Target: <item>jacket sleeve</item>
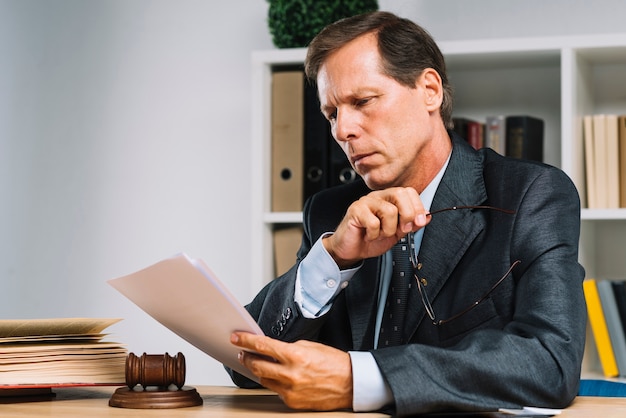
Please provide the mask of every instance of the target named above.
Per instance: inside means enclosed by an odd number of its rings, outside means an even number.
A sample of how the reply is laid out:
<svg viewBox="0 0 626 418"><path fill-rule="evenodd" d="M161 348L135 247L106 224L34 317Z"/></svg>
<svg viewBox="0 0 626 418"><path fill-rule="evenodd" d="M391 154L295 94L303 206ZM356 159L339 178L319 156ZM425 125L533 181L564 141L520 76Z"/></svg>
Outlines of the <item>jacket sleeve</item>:
<svg viewBox="0 0 626 418"><path fill-rule="evenodd" d="M324 316L317 319L309 319L303 316L294 298L296 276L299 264L309 252L313 244L322 233L312 231L310 219L311 208L315 197L306 201L303 213L304 220L303 225L304 232L301 245L298 251L295 264L289 271L267 284L255 297L250 304L245 307L258 324L265 335L284 341L291 342L303 339L315 340L326 319ZM243 376L229 368L225 367L234 383L238 386L246 388L253 388L260 387L259 384Z"/></svg>

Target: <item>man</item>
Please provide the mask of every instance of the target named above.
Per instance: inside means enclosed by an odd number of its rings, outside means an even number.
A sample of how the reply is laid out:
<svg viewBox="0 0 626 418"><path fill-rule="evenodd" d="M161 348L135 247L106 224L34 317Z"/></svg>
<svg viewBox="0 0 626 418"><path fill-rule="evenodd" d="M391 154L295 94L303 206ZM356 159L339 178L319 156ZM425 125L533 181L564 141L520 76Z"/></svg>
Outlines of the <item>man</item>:
<svg viewBox="0 0 626 418"><path fill-rule="evenodd" d="M330 122L332 133L363 180L320 192L304 204L304 236L295 267L265 287L247 308L268 337L235 332L230 341L242 349L239 360L257 376L262 385L277 392L289 407L315 410L350 409L360 411L392 408L398 416L445 410L483 410L530 405L559 408L567 406L577 393L584 342L586 317L582 285L584 271L577 261L580 222L578 194L564 172L543 164L505 158L488 149L476 151L450 130L452 102L443 57L431 37L416 24L383 11L344 19L324 29L310 44L305 64L307 76L317 83L322 112ZM396 269L390 249L400 240L411 261L407 296L396 296ZM393 295L392 305L408 297L404 316L390 315L385 302L389 293ZM231 371L232 379L240 386L251 387L255 383ZM388 317L401 318L399 325L385 325ZM399 341L394 341L389 330L397 330Z"/></svg>

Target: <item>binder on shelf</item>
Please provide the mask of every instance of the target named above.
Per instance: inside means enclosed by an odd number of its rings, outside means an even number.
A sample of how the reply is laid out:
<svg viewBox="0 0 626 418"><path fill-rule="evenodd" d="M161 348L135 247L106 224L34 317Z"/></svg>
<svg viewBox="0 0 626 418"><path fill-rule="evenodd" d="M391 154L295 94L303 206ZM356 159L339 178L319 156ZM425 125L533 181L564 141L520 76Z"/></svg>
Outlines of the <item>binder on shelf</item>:
<svg viewBox="0 0 626 418"><path fill-rule="evenodd" d="M272 142L271 147L271 210L276 212L289 211L301 211L303 204L303 153L304 111L303 107L304 95L304 76L302 71L295 70L293 71L276 71L272 73L271 138Z"/></svg>
<svg viewBox="0 0 626 418"><path fill-rule="evenodd" d="M605 377L614 377L618 376L618 368L610 339L605 316L603 311L596 280L591 278L583 280L583 287L588 313L588 318L594 338L603 372Z"/></svg>
<svg viewBox="0 0 626 418"><path fill-rule="evenodd" d="M274 274L276 278L285 273L295 264L296 260L297 252L300 246L303 232L303 229L301 225L276 225L273 231L274 257Z"/></svg>
<svg viewBox="0 0 626 418"><path fill-rule="evenodd" d="M350 183L356 180L359 177L350 164L347 157L342 149L336 141L331 136L329 143L330 152L329 153L329 187Z"/></svg>
<svg viewBox="0 0 626 418"><path fill-rule="evenodd" d="M511 157L532 160L542 162L543 158L544 126L544 120L526 115L522 116L508 116L505 121L506 125L506 154Z"/></svg>
<svg viewBox="0 0 626 418"><path fill-rule="evenodd" d="M304 187L304 192L303 201L314 194L328 187L329 167L329 147L334 140L330 132L330 125L320 110L320 104L316 87L306 81L304 95L304 111L305 117L304 122L305 126L304 133L304 171L303 175Z"/></svg>

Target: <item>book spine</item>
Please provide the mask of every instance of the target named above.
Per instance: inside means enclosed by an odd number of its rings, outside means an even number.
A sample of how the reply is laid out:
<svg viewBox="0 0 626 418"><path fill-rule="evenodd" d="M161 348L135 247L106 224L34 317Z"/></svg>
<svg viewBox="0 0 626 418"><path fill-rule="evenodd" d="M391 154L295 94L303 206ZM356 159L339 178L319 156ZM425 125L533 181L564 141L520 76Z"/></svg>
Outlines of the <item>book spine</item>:
<svg viewBox="0 0 626 418"><path fill-rule="evenodd" d="M590 115L586 115L583 118L584 151L586 183L586 207L592 209L598 208L598 192L596 176L595 159L595 147L593 131L593 117Z"/></svg>
<svg viewBox="0 0 626 418"><path fill-rule="evenodd" d="M620 185L619 183L620 191L620 208L626 208L626 116L623 115L618 117L618 121L619 161Z"/></svg>
<svg viewBox="0 0 626 418"><path fill-rule="evenodd" d="M505 127L505 117L501 115L496 116L489 116L486 118L485 129L485 146L492 149L502 155L506 155L505 142L505 136L506 132Z"/></svg>
<svg viewBox="0 0 626 418"><path fill-rule="evenodd" d="M611 282L607 280L602 280L597 282L598 292L607 324L607 328L614 355L616 360L619 375L624 376L626 372L626 341L615 299Z"/></svg>
<svg viewBox="0 0 626 418"><path fill-rule="evenodd" d="M614 377L618 376L618 369L610 339L604 314L601 303L596 280L594 279L585 279L583 282L583 287L588 313L589 321L605 378L606 377Z"/></svg>
<svg viewBox="0 0 626 418"><path fill-rule="evenodd" d="M608 148L606 132L606 115L597 114L592 116L593 122L593 131L595 179L595 183L597 203L599 208L608 208L609 203L608 190L608 171L607 158Z"/></svg>
<svg viewBox="0 0 626 418"><path fill-rule="evenodd" d="M544 126L543 120L529 116L508 116L506 119L506 152L509 157L532 160L542 162L543 158Z"/></svg>
<svg viewBox="0 0 626 418"><path fill-rule="evenodd" d="M467 125L467 142L475 149L479 149L484 147L484 128L481 122L474 121L470 121Z"/></svg>
<svg viewBox="0 0 626 418"><path fill-rule="evenodd" d="M607 208L616 209L620 207L620 186L619 182L620 178L619 169L619 142L618 119L617 115L610 114L606 115L605 128L607 147L607 156L605 163L607 170Z"/></svg>
<svg viewBox="0 0 626 418"><path fill-rule="evenodd" d="M626 336L626 283L622 281L613 281L612 284L615 299L623 330L623 331Z"/></svg>

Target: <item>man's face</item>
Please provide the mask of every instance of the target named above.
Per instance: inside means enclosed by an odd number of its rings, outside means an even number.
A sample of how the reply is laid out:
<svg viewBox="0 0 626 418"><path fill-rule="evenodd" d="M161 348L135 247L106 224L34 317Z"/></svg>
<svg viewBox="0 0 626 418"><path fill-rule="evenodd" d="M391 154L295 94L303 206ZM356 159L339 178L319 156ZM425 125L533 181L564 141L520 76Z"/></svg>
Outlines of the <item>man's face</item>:
<svg viewBox="0 0 626 418"><path fill-rule="evenodd" d="M330 55L320 69L317 80L322 112L330 122L333 135L348 157L352 166L371 189L380 189L393 186L413 186L419 183L420 163L419 155L432 136L433 127L431 106L427 106L427 99L431 94L421 80L424 74L419 77L414 88L410 88L383 74L375 35L367 34L352 41Z"/></svg>

